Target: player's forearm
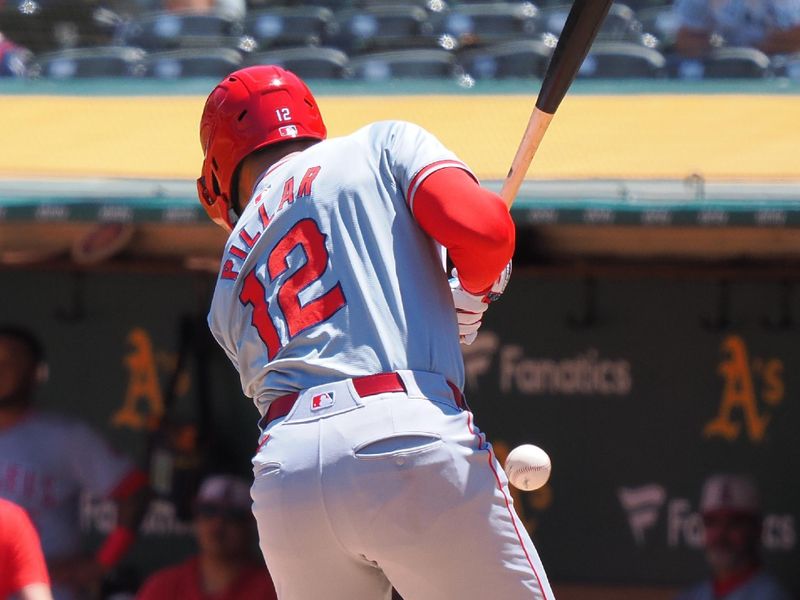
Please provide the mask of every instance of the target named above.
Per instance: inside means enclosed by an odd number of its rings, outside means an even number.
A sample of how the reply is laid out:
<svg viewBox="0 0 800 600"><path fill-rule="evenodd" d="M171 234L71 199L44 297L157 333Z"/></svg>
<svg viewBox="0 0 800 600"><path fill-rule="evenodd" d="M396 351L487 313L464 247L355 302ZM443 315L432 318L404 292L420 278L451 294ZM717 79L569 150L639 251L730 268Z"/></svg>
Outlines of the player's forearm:
<svg viewBox="0 0 800 600"><path fill-rule="evenodd" d="M481 293L488 289L513 256L515 233L514 224L504 203L498 195L481 187L463 170L456 168L445 168L432 174L419 186L414 199L414 214L421 227L434 239L448 249L450 257L457 269L463 288L473 293Z"/></svg>

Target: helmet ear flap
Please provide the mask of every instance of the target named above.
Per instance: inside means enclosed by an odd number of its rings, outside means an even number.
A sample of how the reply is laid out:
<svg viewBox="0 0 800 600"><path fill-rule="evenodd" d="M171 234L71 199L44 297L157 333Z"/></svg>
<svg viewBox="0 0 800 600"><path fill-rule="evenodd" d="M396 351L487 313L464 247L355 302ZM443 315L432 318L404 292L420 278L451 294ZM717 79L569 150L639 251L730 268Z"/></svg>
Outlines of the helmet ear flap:
<svg viewBox="0 0 800 600"><path fill-rule="evenodd" d="M205 205L209 206L213 205L214 201L211 197L206 185L205 176L201 176L196 180L198 195L200 199Z"/></svg>

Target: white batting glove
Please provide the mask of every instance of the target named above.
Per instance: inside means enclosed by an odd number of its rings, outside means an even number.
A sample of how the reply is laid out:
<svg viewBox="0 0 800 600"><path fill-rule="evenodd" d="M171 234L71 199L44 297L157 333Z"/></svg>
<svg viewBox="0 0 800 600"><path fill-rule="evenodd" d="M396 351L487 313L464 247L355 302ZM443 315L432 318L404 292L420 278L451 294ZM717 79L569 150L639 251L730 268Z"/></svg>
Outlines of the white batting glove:
<svg viewBox="0 0 800 600"><path fill-rule="evenodd" d="M504 291L510 278L512 266L510 261L485 295L476 295L466 291L461 285L456 269L451 272L453 276L449 281L455 307L456 308L460 343L467 345L472 344L476 338L478 330L482 323L483 313L488 309L489 303L497 300Z"/></svg>

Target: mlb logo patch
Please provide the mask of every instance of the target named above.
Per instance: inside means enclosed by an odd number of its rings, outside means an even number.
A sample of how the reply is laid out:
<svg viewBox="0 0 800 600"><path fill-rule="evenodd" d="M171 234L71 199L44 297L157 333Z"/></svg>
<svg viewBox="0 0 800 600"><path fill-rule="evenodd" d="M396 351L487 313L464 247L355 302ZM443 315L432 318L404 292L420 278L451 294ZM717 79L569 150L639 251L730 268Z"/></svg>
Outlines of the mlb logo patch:
<svg viewBox="0 0 800 600"><path fill-rule="evenodd" d="M280 137L297 137L298 133L297 127L293 125L289 125L287 126L283 126L278 129Z"/></svg>
<svg viewBox="0 0 800 600"><path fill-rule="evenodd" d="M329 407L334 404L334 392L324 392L326 393L319 394L312 397L311 410L317 410Z"/></svg>

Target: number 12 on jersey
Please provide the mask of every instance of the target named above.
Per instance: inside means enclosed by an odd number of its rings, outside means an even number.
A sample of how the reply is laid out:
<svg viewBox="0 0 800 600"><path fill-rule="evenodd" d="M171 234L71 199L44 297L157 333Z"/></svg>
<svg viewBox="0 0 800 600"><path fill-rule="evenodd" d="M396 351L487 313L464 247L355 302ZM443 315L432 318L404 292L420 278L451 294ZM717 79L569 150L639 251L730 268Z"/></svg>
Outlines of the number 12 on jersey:
<svg viewBox="0 0 800 600"><path fill-rule="evenodd" d="M325 243L326 236L321 232L317 223L308 217L297 222L272 249L267 259L266 271L272 283L289 269L288 258L291 251L300 246L305 254L306 262L280 284L276 294L277 303L285 320L289 340L308 328L320 324L347 304L339 282L319 297L301 305L299 293L321 278L327 268L329 256ZM239 297L241 303L252 307L251 323L266 346L269 360L273 360L282 346L277 328L270 315L265 286L252 269L245 277Z"/></svg>

